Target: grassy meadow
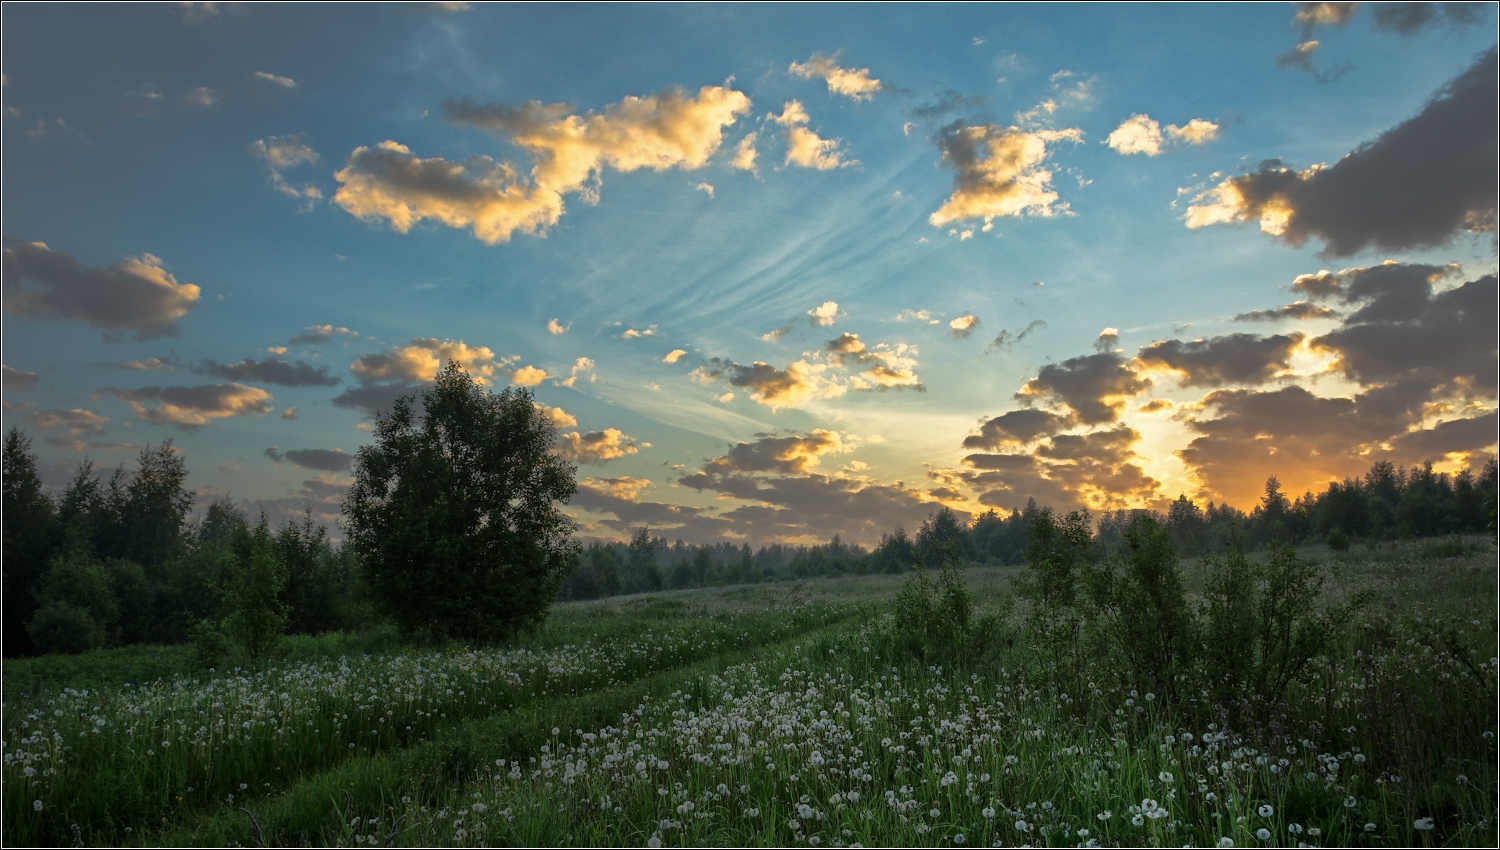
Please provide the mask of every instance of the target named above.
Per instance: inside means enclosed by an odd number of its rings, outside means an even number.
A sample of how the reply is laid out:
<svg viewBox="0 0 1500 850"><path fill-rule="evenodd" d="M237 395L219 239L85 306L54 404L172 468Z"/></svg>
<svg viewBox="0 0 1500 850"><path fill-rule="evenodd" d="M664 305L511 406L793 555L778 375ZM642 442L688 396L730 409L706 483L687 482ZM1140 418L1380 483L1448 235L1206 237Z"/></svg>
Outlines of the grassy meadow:
<svg viewBox="0 0 1500 850"><path fill-rule="evenodd" d="M961 572L980 617L995 617L986 646L940 658L915 656L892 636L903 576L854 576L667 592L557 605L541 630L505 647L409 646L389 632L287 639L275 660L253 669L199 669L189 648L131 647L78 655L4 661L4 840L7 845L434 845L1407 846L1496 844L1496 563L1493 545L1475 540L1300 550L1326 584L1314 607L1359 600L1329 643L1277 699L1248 698L1228 707L1188 688L1172 697L1143 691L1110 662L1087 663L1069 680L1037 655L1017 593L1018 568L970 566ZM1180 569L1193 605L1203 605L1204 566L1185 560Z"/></svg>

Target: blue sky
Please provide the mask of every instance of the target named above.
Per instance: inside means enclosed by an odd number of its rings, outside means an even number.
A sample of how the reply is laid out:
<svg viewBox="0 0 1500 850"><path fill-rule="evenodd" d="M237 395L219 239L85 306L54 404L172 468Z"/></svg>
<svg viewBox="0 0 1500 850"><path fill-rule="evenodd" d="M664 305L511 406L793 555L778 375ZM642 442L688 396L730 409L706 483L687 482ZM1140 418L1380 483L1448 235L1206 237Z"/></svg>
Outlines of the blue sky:
<svg viewBox="0 0 1500 850"><path fill-rule="evenodd" d="M1295 492L1361 471L1376 457L1460 469L1495 450L1494 7L1335 4L1202 6L361 6L166 4L75 8L36 4L4 7L5 419L32 435L49 482L61 484L84 455L107 467L168 436L182 449L202 498L228 494L280 517L307 506L333 522L348 468L382 399L420 389L442 357L455 356L494 387L527 383L560 425L560 451L579 464L581 534L617 538L639 523L688 539L872 540L945 504L971 514L1038 501L1096 509L1160 505L1180 494L1248 506L1271 473ZM1379 359L1396 344L1416 353L1393 364Z"/></svg>

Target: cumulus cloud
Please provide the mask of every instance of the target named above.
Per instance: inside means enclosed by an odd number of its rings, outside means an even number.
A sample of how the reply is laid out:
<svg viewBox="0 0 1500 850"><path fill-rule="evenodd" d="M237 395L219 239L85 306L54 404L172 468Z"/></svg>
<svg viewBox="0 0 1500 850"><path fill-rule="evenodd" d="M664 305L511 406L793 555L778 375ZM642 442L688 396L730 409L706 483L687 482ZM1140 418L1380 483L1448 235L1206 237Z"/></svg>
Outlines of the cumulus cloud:
<svg viewBox="0 0 1500 850"><path fill-rule="evenodd" d="M252 381L292 387L311 386L334 386L341 382L340 378L330 375L326 365L315 368L310 364L300 361L289 362L278 359L268 358L258 361L245 357L241 362L230 364L220 364L213 360L207 360L193 371L233 381Z"/></svg>
<svg viewBox="0 0 1500 850"><path fill-rule="evenodd" d="M199 86L186 93L179 102L183 108L210 108L222 102L222 96L212 88L205 86Z"/></svg>
<svg viewBox="0 0 1500 850"><path fill-rule="evenodd" d="M818 465L822 455L846 453L854 449L839 432L820 429L816 429L804 436L785 436L763 435L751 443L739 442L724 455L707 462L699 475L718 476L740 473L770 472L788 474L801 474Z"/></svg>
<svg viewBox="0 0 1500 850"><path fill-rule="evenodd" d="M139 359L121 362L101 361L94 364L102 368L130 371L155 371L170 372L175 371L175 365L158 357L151 357L143 360Z"/></svg>
<svg viewBox="0 0 1500 850"><path fill-rule="evenodd" d="M568 378L555 382L557 386L574 387L581 376L594 370L596 363L589 357L578 357L572 366ZM594 376L590 374L590 381L594 381Z"/></svg>
<svg viewBox="0 0 1500 850"><path fill-rule="evenodd" d="M64 429L70 437L77 438L99 434L104 431L104 425L111 421L110 417L104 416L88 410L75 408L76 409L49 409L28 411L25 415L25 419L36 427L43 430Z"/></svg>
<svg viewBox="0 0 1500 850"><path fill-rule="evenodd" d="M550 334L555 335L561 335L566 333L571 327L571 323L567 325L563 325L557 318L552 318L548 320L547 328Z"/></svg>
<svg viewBox="0 0 1500 850"><path fill-rule="evenodd" d="M1279 308L1249 311L1235 316L1234 321L1256 322L1261 321L1276 321L1288 319L1296 319L1301 320L1335 318L1339 314L1331 308L1313 304L1305 300L1300 300Z"/></svg>
<svg viewBox="0 0 1500 850"><path fill-rule="evenodd" d="M458 163L437 157L423 159L393 140L355 150L335 177L341 185L333 201L352 214L369 221L385 221L402 234L426 217L458 229L469 229L479 240L491 245L509 241L516 232L540 236L564 214L564 194L578 194L588 203L597 202L600 180L605 167L619 171L703 167L722 144L724 130L752 107L748 97L725 86L705 86L693 97L676 88L645 97L629 97L596 113L577 114L566 104L481 105L465 100L444 104L448 119L496 133L527 153L534 165L525 180L514 166L480 155Z"/></svg>
<svg viewBox="0 0 1500 850"><path fill-rule="evenodd" d="M337 535L342 518L341 507L345 496L352 482L341 478L334 472L323 472L310 479L302 481L300 487L286 491L286 495L276 498L245 500L243 504L248 514L254 516L263 512L274 526L291 521L300 521L307 511L311 512L314 522L321 523Z"/></svg>
<svg viewBox="0 0 1500 850"><path fill-rule="evenodd" d="M555 428L559 429L576 427L578 423L576 418L559 407L555 407L537 402L533 402L538 410L542 412L545 419Z"/></svg>
<svg viewBox="0 0 1500 850"><path fill-rule="evenodd" d="M544 370L533 366L524 366L511 373L511 382L517 385L527 387L533 387L542 383L548 376Z"/></svg>
<svg viewBox="0 0 1500 850"><path fill-rule="evenodd" d="M676 363L682 359L687 355L687 351L680 349L675 349L665 355L662 362L671 364Z"/></svg>
<svg viewBox="0 0 1500 850"><path fill-rule="evenodd" d="M635 441L615 428L608 428L601 432L591 432L584 434L575 431L561 436L557 451L562 458L580 464L602 466L612 460L638 453L638 447Z"/></svg>
<svg viewBox="0 0 1500 850"><path fill-rule="evenodd" d="M321 188L311 183L294 185L285 179L283 172L303 165L311 165L320 162L320 156L306 143L304 133L281 137L273 136L249 144L249 151L266 166L273 186L278 192L306 202L307 208L324 197Z"/></svg>
<svg viewBox="0 0 1500 850"><path fill-rule="evenodd" d="M34 389L38 381L37 373L15 369L6 365L0 365L0 373L3 377L4 388L9 391L29 391Z"/></svg>
<svg viewBox="0 0 1500 850"><path fill-rule="evenodd" d="M982 424L979 433L967 436L962 443L963 448L995 451L1005 447L1018 447L1046 437L1051 437L1074 426L1077 420L1070 414L1062 415L1038 409L1019 409L992 418Z"/></svg>
<svg viewBox="0 0 1500 850"><path fill-rule="evenodd" d="M896 321L914 321L933 325L940 324L940 319L936 318L927 310L912 310L908 309L903 311L896 316Z"/></svg>
<svg viewBox="0 0 1500 850"><path fill-rule="evenodd" d="M825 327L831 326L841 317L848 314L840 312L837 302L831 301L825 301L824 303L807 311L811 325Z"/></svg>
<svg viewBox="0 0 1500 850"><path fill-rule="evenodd" d="M1145 114L1136 114L1127 119L1106 138L1105 144L1123 155L1139 153L1154 157L1162 152L1167 142L1201 145L1218 138L1221 128L1215 122L1197 118L1191 119L1185 126L1169 125L1164 134L1159 123Z"/></svg>
<svg viewBox="0 0 1500 850"><path fill-rule="evenodd" d="M1228 384L1263 384L1289 371L1291 355L1306 337L1299 331L1288 334L1265 336L1239 333L1185 342L1175 339L1156 342L1142 348L1137 355L1137 360L1148 369L1158 369L1176 374L1182 386L1218 387Z"/></svg>
<svg viewBox="0 0 1500 850"><path fill-rule="evenodd" d="M795 323L789 323L780 327L761 335L761 340L767 342L774 342L779 341L791 333L796 329Z"/></svg>
<svg viewBox="0 0 1500 850"><path fill-rule="evenodd" d="M871 77L869 69L845 69L837 64L838 55L829 56L816 52L806 63L791 62L789 72L804 79L820 78L825 80L831 93L847 96L857 101L872 99L875 94L888 89L880 80Z"/></svg>
<svg viewBox="0 0 1500 850"><path fill-rule="evenodd" d="M966 338L971 335L975 328L979 327L980 321L975 315L965 313L964 315L954 319L949 322L949 326L955 337L962 338Z"/></svg>
<svg viewBox="0 0 1500 850"><path fill-rule="evenodd" d="M926 391L915 373L917 349L904 343L881 343L869 348L855 333L844 333L827 344L826 348L830 361L840 366L848 366L852 363L870 367L852 376L850 382L853 389L867 391L881 391L910 388L919 391Z"/></svg>
<svg viewBox="0 0 1500 850"><path fill-rule="evenodd" d="M828 367L803 360L794 361L782 370L760 361L747 366L725 359L713 358L693 372L694 377L706 383L724 378L733 386L744 388L750 392L751 399L776 411L795 406L805 401L842 395L846 388L822 375Z"/></svg>
<svg viewBox="0 0 1500 850"><path fill-rule="evenodd" d="M1152 386L1152 382L1136 372L1118 351L1101 350L1093 354L1070 358L1059 364L1046 364L1015 396L1024 401L1038 400L1065 405L1081 423L1091 425L1112 423L1117 420L1128 399L1140 394ZM1107 332L1100 337L1100 343L1111 342L1117 337Z"/></svg>
<svg viewBox="0 0 1500 850"><path fill-rule="evenodd" d="M750 132L736 145L734 154L730 161L731 167L740 170L749 171L753 173L757 171L757 151L755 146L758 134L754 132Z"/></svg>
<svg viewBox="0 0 1500 850"><path fill-rule="evenodd" d="M516 357L498 357L489 347L469 345L462 341L415 338L408 345L358 357L350 367L360 385L349 389L333 399L334 406L359 410L370 416L390 410L398 397L417 395L419 390L432 383L441 369L451 360L456 361L478 384L488 386L496 377L505 375L504 369L515 362Z"/></svg>
<svg viewBox="0 0 1500 850"><path fill-rule="evenodd" d="M262 71L255 71L252 76L256 79L277 87L288 90L295 90L301 86L295 79Z"/></svg>
<svg viewBox="0 0 1500 850"><path fill-rule="evenodd" d="M26 242L5 234L3 255L4 307L17 315L49 320L76 319L106 330L133 330L141 340L178 335L177 320L185 316L199 301L200 289L196 284L178 282L165 268L161 260L151 254L125 259L106 267L85 268L66 252L53 250L42 242Z"/></svg>
<svg viewBox="0 0 1500 850"><path fill-rule="evenodd" d="M192 430L218 419L240 416L264 415L272 410L270 394L265 390L236 383L169 387L151 386L130 390L103 387L100 391L128 403L140 419L156 424L171 424L187 430Z"/></svg>
<svg viewBox="0 0 1500 850"><path fill-rule="evenodd" d="M1496 217L1496 51L1492 48L1455 79L1444 86L1418 114L1329 166L1316 166L1299 171L1272 160L1250 173L1227 179L1196 197L1183 219L1189 228L1244 221L1257 221L1262 231L1295 246L1318 237L1330 256L1348 256L1370 247L1398 250L1441 245L1462 232L1494 232Z"/></svg>
<svg viewBox="0 0 1500 850"><path fill-rule="evenodd" d="M715 188L710 184L706 182L699 182L695 188L698 190L703 191L712 199L714 195Z"/></svg>
<svg viewBox="0 0 1500 850"><path fill-rule="evenodd" d="M937 138L943 162L956 171L953 192L946 202L928 218L934 227L981 217L987 224L997 217L1032 215L1047 217L1068 212L1068 207L1051 187L1052 171L1045 167L1049 145L1061 141L1081 142L1081 132L1075 129L1026 131L1016 127L1005 128L995 124L969 126L960 121L943 128Z"/></svg>
<svg viewBox="0 0 1500 850"><path fill-rule="evenodd" d="M656 325L652 325L643 330L634 328L626 328L619 336L624 339L634 339L661 336Z"/></svg>
<svg viewBox="0 0 1500 850"><path fill-rule="evenodd" d="M854 160L844 160L838 148L840 140L822 138L805 126L811 121L800 101L792 100L786 103L780 116L771 116L771 120L786 128L787 151L784 164L820 170L826 170L856 164Z"/></svg>
<svg viewBox="0 0 1500 850"><path fill-rule="evenodd" d="M1160 483L1143 470L1132 447L1140 441L1140 434L1126 425L1084 434L1047 434L1062 423L1048 420L1016 421L1025 436L1040 441L1028 451L971 454L963 458L964 469L958 476L978 492L980 504L1004 510L1020 509L1031 499L1063 510L1082 508L1101 510L1150 506L1160 501ZM995 448L1017 446L1021 443L1002 432Z"/></svg>
<svg viewBox="0 0 1500 850"><path fill-rule="evenodd" d="M1293 25L1306 33L1319 26L1345 26L1353 17L1360 3L1356 2L1300 2L1293 19Z"/></svg>

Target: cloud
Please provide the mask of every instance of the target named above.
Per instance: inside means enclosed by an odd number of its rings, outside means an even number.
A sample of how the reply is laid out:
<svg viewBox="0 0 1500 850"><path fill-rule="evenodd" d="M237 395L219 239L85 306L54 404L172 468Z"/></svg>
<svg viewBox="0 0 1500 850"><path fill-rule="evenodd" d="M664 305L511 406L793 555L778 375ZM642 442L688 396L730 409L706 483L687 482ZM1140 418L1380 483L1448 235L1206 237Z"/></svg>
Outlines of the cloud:
<svg viewBox="0 0 1500 850"><path fill-rule="evenodd" d="M223 14L244 14L244 4L236 2L178 2L176 6L180 13L182 24L190 26L219 21Z"/></svg>
<svg viewBox="0 0 1500 850"><path fill-rule="evenodd" d="M1046 328L1048 323L1040 319L1031 321L1020 333L1014 333L1007 329L1003 329L997 337L986 348L984 353L989 353L993 351L1008 352L1012 350L1015 345L1023 341L1033 333Z"/></svg>
<svg viewBox="0 0 1500 850"><path fill-rule="evenodd" d="M140 419L156 424L171 424L187 430L192 430L218 419L240 416L264 415L272 410L270 393L260 388L231 383L193 386L178 386L170 387L150 386L132 390L101 388L100 392L108 393L129 404Z"/></svg>
<svg viewBox="0 0 1500 850"><path fill-rule="evenodd" d="M824 327L832 326L838 318L847 314L840 312L837 302L831 301L825 301L824 303L807 311L810 325Z"/></svg>
<svg viewBox="0 0 1500 850"><path fill-rule="evenodd" d="M248 146L251 153L266 165L274 188L283 194L305 201L308 208L323 197L322 188L310 183L294 186L286 180L282 172L303 165L317 164L321 157L306 143L304 133L281 137L273 136L253 142Z"/></svg>
<svg viewBox="0 0 1500 850"><path fill-rule="evenodd" d="M1454 2L1393 2L1373 5L1373 28L1406 36L1414 35L1426 29L1441 26L1458 29L1480 24L1485 18L1485 4Z"/></svg>
<svg viewBox="0 0 1500 850"><path fill-rule="evenodd" d="M422 159L395 141L357 148L334 178L341 184L333 201L353 215L369 221L385 221L402 234L426 217L458 229L470 229L477 239L492 245L509 241L516 232L541 236L562 217L565 194L580 194L587 203L597 202L600 179L606 166L625 173L646 168L660 171L675 167L691 170L704 166L722 143L723 131L752 107L748 96L723 86L705 86L693 97L676 88L645 97L628 97L598 113L575 114L567 104L480 105L466 100L445 103L448 119L496 133L527 153L534 165L524 180L514 166L478 155L460 163L437 157Z"/></svg>
<svg viewBox="0 0 1500 850"><path fill-rule="evenodd" d="M1356 2L1303 2L1298 4L1298 9L1293 19L1293 25L1306 33L1319 26L1345 26L1353 17L1360 3Z"/></svg>
<svg viewBox="0 0 1500 850"><path fill-rule="evenodd" d="M150 117L160 113L161 106L165 99L165 95L156 86L148 84L139 89L126 92L123 107L125 111L138 117Z"/></svg>
<svg viewBox="0 0 1500 850"><path fill-rule="evenodd" d="M719 476L740 473L772 472L786 474L801 474L818 465L822 455L851 452L853 448L839 432L817 429L804 436L777 436L765 435L750 443L739 442L723 456L708 461L698 475Z"/></svg>
<svg viewBox="0 0 1500 850"><path fill-rule="evenodd" d="M1051 187L1052 172L1045 167L1049 144L1061 141L1081 142L1081 132L1075 129L1025 131L1017 127L1004 128L995 124L968 126L960 121L943 128L937 138L943 162L955 170L954 190L946 202L928 218L933 227L982 217L987 223L997 217L1032 215L1047 217L1068 212L1068 207Z"/></svg>
<svg viewBox="0 0 1500 850"><path fill-rule="evenodd" d="M796 327L795 323L789 323L785 325L761 335L761 340L767 342L774 342L779 341L794 331Z"/></svg>
<svg viewBox="0 0 1500 850"><path fill-rule="evenodd" d="M1141 348L1136 358L1147 368L1155 368L1175 373L1182 386L1218 387L1228 384L1264 384L1289 371L1291 355L1306 337L1300 332L1270 336L1261 336L1239 333L1185 342L1175 339L1156 342Z"/></svg>
<svg viewBox="0 0 1500 850"><path fill-rule="evenodd" d="M1287 319L1297 319L1301 320L1335 318L1339 315L1336 310L1326 307L1318 306L1304 300L1300 300L1279 308L1251 311L1236 315L1233 321L1277 321Z"/></svg>
<svg viewBox="0 0 1500 850"><path fill-rule="evenodd" d="M845 332L827 344L827 349L831 354L835 362L843 366L848 358L855 358L857 362L863 362L859 360L866 351L866 347L857 334Z"/></svg>
<svg viewBox="0 0 1500 850"><path fill-rule="evenodd" d="M645 527L661 530L672 529L675 536L707 541L716 541L735 532L732 523L713 517L702 508L645 501L640 498L652 485L649 480L626 477L609 479L585 478L578 480L578 490L569 504L595 513L614 515L614 520L605 519L603 524L623 535L629 535L634 528Z"/></svg>
<svg viewBox="0 0 1500 850"><path fill-rule="evenodd" d="M560 442L557 451L562 458L580 464L602 466L612 460L638 453L637 443L616 428L608 428L603 431L584 434L575 431L565 435L560 435Z"/></svg>
<svg viewBox="0 0 1500 850"><path fill-rule="evenodd" d="M757 152L755 145L758 135L755 131L744 136L736 146L734 155L730 161L731 167L740 170L749 171L753 173L757 172Z"/></svg>
<svg viewBox="0 0 1500 850"><path fill-rule="evenodd" d="M291 450L281 453L273 446L265 450L264 454L275 462L288 461L304 469L327 472L341 472L347 470L352 464L354 456L345 453L340 449L319 449Z"/></svg>
<svg viewBox="0 0 1500 850"><path fill-rule="evenodd" d="M698 190L703 191L712 199L714 196L714 188L711 184L704 182L699 182L695 188Z"/></svg>
<svg viewBox="0 0 1500 850"><path fill-rule="evenodd" d="M293 421L297 419L298 407L291 407L282 411L280 418L286 421Z"/></svg>
<svg viewBox="0 0 1500 850"><path fill-rule="evenodd" d="M748 389L751 399L776 411L795 406L805 401L842 395L846 388L823 377L826 366L799 360L788 365L784 371L758 360L748 367L726 359L714 358L694 371L694 377L706 383L725 377L731 385Z"/></svg>
<svg viewBox="0 0 1500 850"><path fill-rule="evenodd" d="M562 335L568 332L571 327L571 323L567 325L562 325L556 317L549 319L547 326L548 332L553 335Z"/></svg>
<svg viewBox="0 0 1500 850"><path fill-rule="evenodd" d="M175 365L158 357L152 357L145 360L134 360L122 362L99 361L94 364L102 368L132 371L155 371L170 372L175 371Z"/></svg>
<svg viewBox="0 0 1500 850"><path fill-rule="evenodd" d="M66 410L57 409L28 411L25 415L25 419L37 428L44 430L65 429L70 437L77 438L103 433L105 423L111 422L111 418L87 410L74 408Z"/></svg>
<svg viewBox="0 0 1500 850"><path fill-rule="evenodd" d="M826 349L832 362L840 366L848 366L850 362L870 366L870 368L851 377L851 384L854 389L865 391L881 391L910 388L920 392L926 390L914 372L917 364L915 358L916 348L903 343L881 343L868 348L857 334L845 333L827 344Z"/></svg>
<svg viewBox="0 0 1500 850"><path fill-rule="evenodd" d="M990 102L991 98L981 95L967 95L955 90L950 89L939 93L933 101L906 110L910 116L919 120L937 119L949 113L963 108L984 106Z"/></svg>
<svg viewBox="0 0 1500 850"><path fill-rule="evenodd" d="M1350 153L1335 164L1296 171L1273 159L1249 174L1229 178L1197 196L1183 219L1189 228L1243 221L1258 221L1262 231L1295 246L1315 237L1325 242L1325 254L1345 257L1370 247L1399 250L1442 245L1462 232L1494 232L1496 216L1496 51L1492 48L1433 97L1419 114Z"/></svg>
<svg viewBox="0 0 1500 850"><path fill-rule="evenodd" d="M634 339L661 336L656 325L652 325L644 330L640 330L635 328L626 328L619 336L624 339Z"/></svg>
<svg viewBox="0 0 1500 850"><path fill-rule="evenodd" d="M11 391L29 391L34 389L38 381L38 377L36 373L15 369L6 365L0 365L0 374L3 378L4 389Z"/></svg>
<svg viewBox="0 0 1500 850"><path fill-rule="evenodd" d="M845 69L836 64L837 54L831 57L816 52L806 63L790 63L789 72L804 79L823 78L831 93L847 96L857 101L872 99L875 94L888 89L880 80L872 78L868 69Z"/></svg>
<svg viewBox="0 0 1500 850"><path fill-rule="evenodd" d="M409 345L359 357L351 366L351 371L362 381L369 382L394 380L411 384L432 382L443 367L450 361L455 361L480 384L488 384L503 366L513 362L515 358L497 358L493 350L483 346L472 346L462 341L414 338Z"/></svg>
<svg viewBox="0 0 1500 850"><path fill-rule="evenodd" d="M533 366L524 366L511 373L511 379L514 384L526 387L533 387L542 383L548 376L544 370Z"/></svg>
<svg viewBox="0 0 1500 850"><path fill-rule="evenodd" d="M186 93L179 102L183 108L209 108L221 103L223 99L219 93L210 87L199 86Z"/></svg>
<svg viewBox="0 0 1500 850"><path fill-rule="evenodd" d="M1487 275L1438 292L1434 284L1451 272L1441 267L1390 263L1386 265L1340 272L1338 289L1325 295L1358 307L1339 328L1309 341L1311 348L1335 354L1339 371L1363 385L1408 382L1431 388L1448 388L1479 397L1494 398L1496 393L1497 333L1494 319L1497 311L1496 275Z"/></svg>
<svg viewBox="0 0 1500 850"><path fill-rule="evenodd" d="M1214 122L1198 118L1192 119L1184 126L1169 125L1164 136L1159 123L1145 114L1135 114L1118 127L1105 139L1105 144L1123 155L1139 153L1154 157L1162 152L1167 141L1197 145L1202 145L1219 137L1220 127Z"/></svg>
<svg viewBox="0 0 1500 850"><path fill-rule="evenodd" d="M981 504L1003 510L1020 509L1031 499L1064 510L1079 508L1102 510L1150 506L1161 501L1160 483L1143 470L1132 447L1140 441L1140 434L1126 425L1084 434L1045 434L1061 422L1041 420L1024 423L1018 421L1027 437L1042 440L1027 452L970 454L962 459L966 469L956 474L978 493ZM1003 434L996 446L1017 445Z"/></svg>
<svg viewBox="0 0 1500 850"><path fill-rule="evenodd" d="M207 360L193 371L213 377L236 381L252 381L292 387L313 386L334 386L341 382L340 378L330 375L326 365L315 368L310 364L300 361L289 362L278 359L268 358L258 361L246 357L238 363L220 364L213 360Z"/></svg>
<svg viewBox="0 0 1500 850"><path fill-rule="evenodd" d="M687 352L681 349L674 349L663 358L662 362L671 364L676 363L686 356Z"/></svg>
<svg viewBox="0 0 1500 850"><path fill-rule="evenodd" d="M915 321L933 325L940 324L940 319L934 318L932 314L926 310L918 310L914 311L909 309L903 311L896 316L896 321Z"/></svg>
<svg viewBox="0 0 1500 850"><path fill-rule="evenodd" d="M595 367L595 362L591 359L587 357L579 357L575 362L571 368L570 373L568 378L554 383L559 386L574 387L578 379L583 373L592 371ZM592 375L589 380L594 380Z"/></svg>
<svg viewBox="0 0 1500 850"><path fill-rule="evenodd" d="M980 320L975 316L966 313L964 315L954 319L949 322L949 326L955 337L962 338L966 338L971 335L975 328L980 324Z"/></svg>
<svg viewBox="0 0 1500 850"><path fill-rule="evenodd" d="M1140 394L1152 386L1152 382L1132 369L1120 353L1112 350L1101 350L1096 353L1067 359L1060 364L1047 364L1015 395L1018 400L1042 400L1055 404L1061 404L1072 410L1078 421L1088 425L1105 424L1117 421L1127 399ZM1112 341L1115 337L1107 332L1100 337L1100 343Z"/></svg>
<svg viewBox="0 0 1500 850"><path fill-rule="evenodd" d="M360 334L345 327L336 327L329 324L308 327L302 333L290 338L289 344L298 345L317 345L326 343L336 336L345 335L357 340Z"/></svg>
<svg viewBox="0 0 1500 850"><path fill-rule="evenodd" d="M341 509L344 498L352 482L341 479L336 473L326 472L302 482L299 488L286 490L287 495L277 498L246 500L242 503L248 515L254 516L264 512L273 526L300 521L307 511L311 511L314 522L322 524L336 536L339 532L342 515Z"/></svg>
<svg viewBox="0 0 1500 850"><path fill-rule="evenodd" d="M260 80L277 87L288 90L295 90L301 86L296 80L288 77L277 75L262 71L257 71L252 74L253 78Z"/></svg>
<svg viewBox="0 0 1500 850"><path fill-rule="evenodd" d="M41 242L26 242L5 234L3 255L4 307L17 315L50 320L76 319L105 330L133 330L141 340L178 335L177 320L185 316L200 300L200 287L190 283L179 283L156 256L144 254L138 259L128 258L106 267L86 268L65 252L53 250Z"/></svg>
<svg viewBox="0 0 1500 850"><path fill-rule="evenodd" d="M997 416L983 423L978 434L970 435L963 440L962 447L968 449L998 450L1003 447L1018 447L1037 440L1055 435L1074 426L1077 420L1071 415L1061 415L1042 410L1030 409L1020 409Z"/></svg>
<svg viewBox="0 0 1500 850"><path fill-rule="evenodd" d="M786 128L787 140L787 150L784 165L793 165L820 170L827 170L857 164L857 161L844 160L838 148L840 140L822 138L805 126L811 120L799 101L792 100L785 103L781 116L771 116L771 120Z"/></svg>
<svg viewBox="0 0 1500 850"><path fill-rule="evenodd" d="M578 423L576 418L559 407L554 407L538 402L534 402L537 408L554 428L558 429L576 427Z"/></svg>

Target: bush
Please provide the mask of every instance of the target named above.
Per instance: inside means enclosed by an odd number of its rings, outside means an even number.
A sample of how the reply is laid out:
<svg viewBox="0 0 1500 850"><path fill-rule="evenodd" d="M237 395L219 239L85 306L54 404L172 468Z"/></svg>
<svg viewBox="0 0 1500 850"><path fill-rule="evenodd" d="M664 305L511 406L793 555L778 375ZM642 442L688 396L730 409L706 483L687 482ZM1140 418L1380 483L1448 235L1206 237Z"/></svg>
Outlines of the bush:
<svg viewBox="0 0 1500 850"><path fill-rule="evenodd" d="M1343 552L1349 549L1351 545L1350 540L1340 527L1334 526L1329 532L1326 538L1326 542L1329 548L1335 552Z"/></svg>
<svg viewBox="0 0 1500 850"><path fill-rule="evenodd" d="M78 654L101 648L105 641L105 628L86 610L64 601L51 601L43 604L33 617L28 627L28 631L37 648L44 653Z"/></svg>
<svg viewBox="0 0 1500 850"><path fill-rule="evenodd" d="M893 602L894 623L891 638L898 651L926 663L955 663L984 656L994 644L999 632L999 619L993 615L976 619L973 598L957 568L950 561L945 563L935 582L930 578L927 569L919 563L914 574L908 578Z"/></svg>
<svg viewBox="0 0 1500 850"><path fill-rule="evenodd" d="M1076 606L1079 577L1087 566L1092 540L1089 513L1074 511L1059 520L1045 507L1034 514L1027 525L1026 567L1015 583L1019 596L1028 602L1024 623L1031 642L1042 656L1048 675L1056 680L1072 682L1081 674L1083 663L1079 614Z"/></svg>
<svg viewBox="0 0 1500 850"><path fill-rule="evenodd" d="M277 556L276 548L264 515L254 530L242 527L235 530L231 545L234 557L229 561L230 571L221 579L227 616L223 622L224 631L233 638L251 659L258 660L267 656L284 635L287 623L286 608L280 597L287 580L287 569Z"/></svg>
<svg viewBox="0 0 1500 850"><path fill-rule="evenodd" d="M39 597L41 606L28 625L28 630L39 651L76 653L103 647L119 613L110 573L103 564L85 552L70 550L54 558L42 579Z"/></svg>

